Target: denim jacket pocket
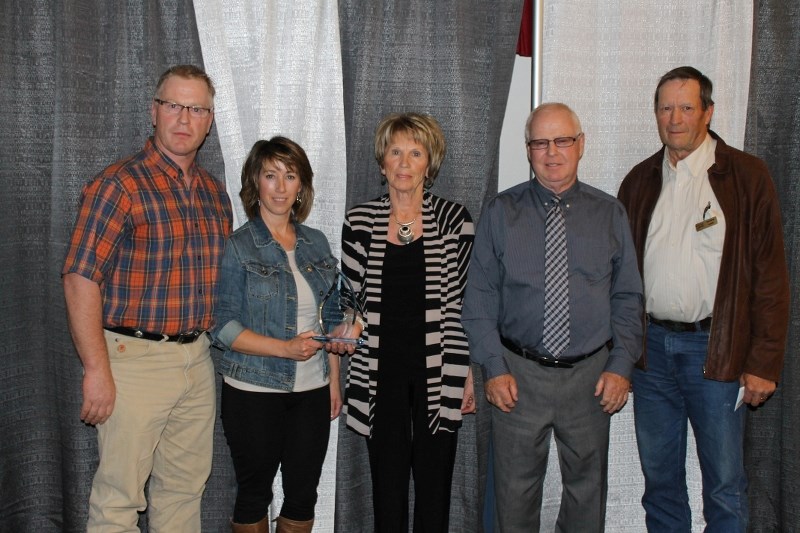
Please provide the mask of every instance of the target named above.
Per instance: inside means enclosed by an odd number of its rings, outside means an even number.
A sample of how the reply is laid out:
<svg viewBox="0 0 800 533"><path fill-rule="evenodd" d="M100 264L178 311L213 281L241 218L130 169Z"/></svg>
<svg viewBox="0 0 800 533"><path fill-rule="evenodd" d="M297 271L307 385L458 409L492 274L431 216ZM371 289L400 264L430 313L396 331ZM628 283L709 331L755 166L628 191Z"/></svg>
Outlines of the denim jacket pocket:
<svg viewBox="0 0 800 533"><path fill-rule="evenodd" d="M305 278L308 282L318 301L319 302L336 280L337 267L338 263L333 256L324 256L320 257L313 257L298 263L298 267Z"/></svg>
<svg viewBox="0 0 800 533"><path fill-rule="evenodd" d="M251 297L261 300L269 300L273 298L278 294L279 284L279 271L276 267L253 261L248 261L243 265L247 273L247 294Z"/></svg>
<svg viewBox="0 0 800 533"><path fill-rule="evenodd" d="M321 258L313 263L312 267L318 272L329 287L334 282L338 264L333 256L330 256Z"/></svg>
<svg viewBox="0 0 800 533"><path fill-rule="evenodd" d="M328 278L332 281L338 265L338 261L331 255L309 254L307 249L303 251L302 255L298 254L298 268L308 271L306 272L317 271L324 277Z"/></svg>

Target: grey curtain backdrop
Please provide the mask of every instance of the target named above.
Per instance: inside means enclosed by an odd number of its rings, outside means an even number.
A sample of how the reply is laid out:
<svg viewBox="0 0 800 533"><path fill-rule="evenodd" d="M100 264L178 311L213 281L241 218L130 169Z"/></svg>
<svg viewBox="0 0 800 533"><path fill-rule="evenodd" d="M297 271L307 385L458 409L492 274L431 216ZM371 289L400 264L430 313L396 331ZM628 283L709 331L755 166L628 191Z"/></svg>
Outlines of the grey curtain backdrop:
<svg viewBox="0 0 800 533"><path fill-rule="evenodd" d="M753 52L745 150L757 155L767 162L780 197L787 259L791 282L792 308L786 358L781 382L774 397L763 408L749 412L745 446L745 457L749 478L750 524L748 530L755 533L794 532L800 530L800 425L800 313L797 303L800 299L800 148L800 57L800 12L795 3L778 0L755 0Z"/></svg>
<svg viewBox="0 0 800 533"><path fill-rule="evenodd" d="M342 45L347 151L347 207L371 199L385 191L374 155L374 131L380 119L391 111L416 111L432 114L441 124L447 140L447 154L432 192L465 205L477 221L484 198L496 192L499 140L511 78L523 1L420 2L411 0L356 1L340 0L340 28ZM477 415L467 416L460 431L453 485L450 531L458 532L481 531L482 502L489 417L484 394L476 395L481 401ZM346 428L342 417L339 434L337 471L336 530L351 533L373 531L370 477L365 439ZM476 391L482 392L482 381L477 370Z"/></svg>
<svg viewBox="0 0 800 533"><path fill-rule="evenodd" d="M202 63L191 0L158 0L115 2L100 0L53 2L49 0L0 1L0 181L5 189L0 198L0 329L2 333L0 378L0 532L36 532L85 531L89 490L97 461L96 432L79 421L82 368L67 331L60 271L83 183L111 162L141 149L152 129L148 111L158 75L173 63ZM223 531L231 507L233 484L229 475L227 447L217 432L215 471L205 496L206 531ZM224 176L221 153L214 131L201 150L201 163L218 176Z"/></svg>

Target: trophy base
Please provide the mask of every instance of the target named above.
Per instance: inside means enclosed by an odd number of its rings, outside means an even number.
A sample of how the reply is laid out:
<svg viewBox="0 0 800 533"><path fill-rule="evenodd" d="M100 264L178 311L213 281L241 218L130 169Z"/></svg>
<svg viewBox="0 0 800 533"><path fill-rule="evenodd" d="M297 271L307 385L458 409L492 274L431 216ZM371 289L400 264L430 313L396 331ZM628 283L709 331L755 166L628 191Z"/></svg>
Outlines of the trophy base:
<svg viewBox="0 0 800 533"><path fill-rule="evenodd" d="M360 337L355 339L351 338L332 337L323 335L312 336L312 339L322 343L336 343L351 344L361 346L365 344L364 339Z"/></svg>

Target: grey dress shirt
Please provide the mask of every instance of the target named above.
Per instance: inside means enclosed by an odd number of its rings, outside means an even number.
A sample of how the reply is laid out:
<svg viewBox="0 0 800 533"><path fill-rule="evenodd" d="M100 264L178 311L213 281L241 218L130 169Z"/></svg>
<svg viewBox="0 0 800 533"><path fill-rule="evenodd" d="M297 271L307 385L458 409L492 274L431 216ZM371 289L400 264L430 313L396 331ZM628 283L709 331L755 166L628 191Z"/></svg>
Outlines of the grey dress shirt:
<svg viewBox="0 0 800 533"><path fill-rule="evenodd" d="M477 227L462 314L462 321L468 337L472 361L481 365L486 380L509 372L500 338L504 337L518 346L547 355L542 343L544 298L544 256L545 220L554 195L534 179L503 191L486 204ZM608 194L581 182L577 182L561 195L565 212L569 271L570 344L561 357L566 359L591 352L611 339L613 344L605 370L629 378L642 349L643 326L642 285L626 213L620 202Z"/></svg>

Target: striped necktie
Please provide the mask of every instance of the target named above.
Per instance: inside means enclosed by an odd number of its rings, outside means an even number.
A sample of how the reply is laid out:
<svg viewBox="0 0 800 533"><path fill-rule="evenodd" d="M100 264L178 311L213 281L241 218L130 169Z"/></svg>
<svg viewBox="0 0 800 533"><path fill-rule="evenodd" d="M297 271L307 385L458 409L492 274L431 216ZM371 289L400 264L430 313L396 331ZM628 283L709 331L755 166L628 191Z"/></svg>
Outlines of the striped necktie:
<svg viewBox="0 0 800 533"><path fill-rule="evenodd" d="M545 292L544 311L543 346L556 358L562 354L569 344L570 340L568 268L565 223L565 218L561 206L561 201L560 197L553 197L553 206L547 214L545 232Z"/></svg>

